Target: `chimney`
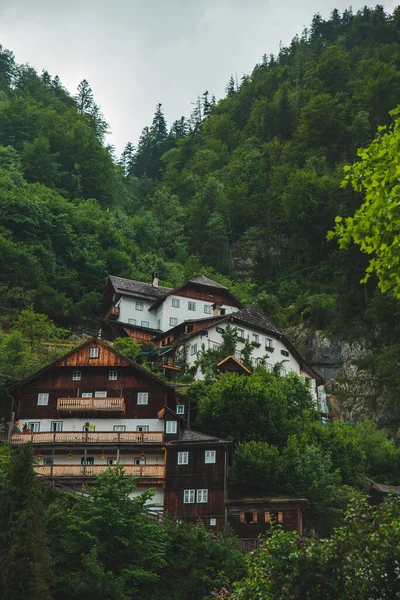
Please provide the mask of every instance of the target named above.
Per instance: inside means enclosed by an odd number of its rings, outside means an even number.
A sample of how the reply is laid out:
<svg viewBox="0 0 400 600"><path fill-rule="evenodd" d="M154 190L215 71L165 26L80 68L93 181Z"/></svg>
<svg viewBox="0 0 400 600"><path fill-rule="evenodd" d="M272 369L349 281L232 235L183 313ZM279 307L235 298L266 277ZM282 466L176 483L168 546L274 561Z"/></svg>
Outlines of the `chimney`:
<svg viewBox="0 0 400 600"><path fill-rule="evenodd" d="M217 316L221 316L221 306L223 306L219 303L215 303L212 305L213 311L213 317Z"/></svg>
<svg viewBox="0 0 400 600"><path fill-rule="evenodd" d="M152 285L155 287L158 287L159 285L159 276L158 272L154 272L153 275L153 281Z"/></svg>

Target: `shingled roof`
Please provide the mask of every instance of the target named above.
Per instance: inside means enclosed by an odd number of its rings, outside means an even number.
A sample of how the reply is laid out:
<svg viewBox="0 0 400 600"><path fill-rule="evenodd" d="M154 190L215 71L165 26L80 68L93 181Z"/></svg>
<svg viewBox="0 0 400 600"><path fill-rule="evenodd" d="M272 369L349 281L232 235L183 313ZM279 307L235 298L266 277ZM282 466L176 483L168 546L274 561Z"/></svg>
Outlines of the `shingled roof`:
<svg viewBox="0 0 400 600"><path fill-rule="evenodd" d="M180 437L179 442L188 442L209 443L213 443L220 442L224 443L225 441L215 436L211 436L194 430L187 428L189 429L184 429Z"/></svg>
<svg viewBox="0 0 400 600"><path fill-rule="evenodd" d="M129 296L138 297L152 301L156 300L171 291L172 291L172 288L161 286L154 286L151 284L129 279L109 275L109 278L113 286L116 293Z"/></svg>
<svg viewBox="0 0 400 600"><path fill-rule="evenodd" d="M199 275L189 280L189 282L207 286L214 287L214 288L229 289L224 286L212 280L205 276L201 275Z"/></svg>
<svg viewBox="0 0 400 600"><path fill-rule="evenodd" d="M250 305L230 315L234 320L247 324L260 329L264 329L278 334L281 334L280 330L254 305Z"/></svg>

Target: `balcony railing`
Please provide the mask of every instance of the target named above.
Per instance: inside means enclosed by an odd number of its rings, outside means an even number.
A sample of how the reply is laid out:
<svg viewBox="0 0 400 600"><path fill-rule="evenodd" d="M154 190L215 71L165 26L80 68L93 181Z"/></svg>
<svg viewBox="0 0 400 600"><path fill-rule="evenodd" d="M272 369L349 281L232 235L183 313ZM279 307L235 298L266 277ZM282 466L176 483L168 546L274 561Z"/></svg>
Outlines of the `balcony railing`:
<svg viewBox="0 0 400 600"><path fill-rule="evenodd" d="M125 403L124 398L119 397L95 398L89 398L73 397L71 398L59 398L57 401L57 410L62 411L85 412L117 412L125 414Z"/></svg>
<svg viewBox="0 0 400 600"><path fill-rule="evenodd" d="M39 465L35 465L34 470L37 474L46 477L94 477L106 471L111 466L105 465L49 465L43 466ZM164 479L164 465L122 465L126 476L132 477Z"/></svg>
<svg viewBox="0 0 400 600"><path fill-rule="evenodd" d="M12 445L18 445L26 443L39 444L121 444L127 443L142 444L163 444L164 440L164 432L47 432L45 433L29 433L13 434L10 441Z"/></svg>

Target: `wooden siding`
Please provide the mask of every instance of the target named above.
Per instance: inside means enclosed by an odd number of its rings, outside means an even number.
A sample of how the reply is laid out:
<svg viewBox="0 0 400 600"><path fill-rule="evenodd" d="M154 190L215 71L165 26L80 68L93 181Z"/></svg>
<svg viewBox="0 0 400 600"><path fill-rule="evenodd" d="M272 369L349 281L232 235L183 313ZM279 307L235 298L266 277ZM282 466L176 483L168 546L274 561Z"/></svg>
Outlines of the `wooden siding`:
<svg viewBox="0 0 400 600"><path fill-rule="evenodd" d="M205 525L209 526L208 518L219 518L219 523L223 523L224 513L226 470L226 448L222 445L214 445L200 446L188 444L182 444L167 449L165 493L164 502L165 511L175 518L202 519ZM208 503L184 504L183 499L185 489L208 489ZM205 464L205 450L216 450L216 464ZM178 465L178 452L187 451L189 455L189 465Z"/></svg>
<svg viewBox="0 0 400 600"><path fill-rule="evenodd" d="M273 520L278 521L278 513L282 513L282 521L280 523L285 531L295 530L301 535L302 523L302 508L294 506L288 507L284 505L267 505L255 507L250 504L233 507L228 506L227 513L227 519L229 524L238 537L244 539L257 539L259 535L266 533L270 528L270 523L266 522L265 513L269 513L269 518L271 522ZM257 522L243 522L243 515L251 513L251 518Z"/></svg>
<svg viewBox="0 0 400 600"><path fill-rule="evenodd" d="M174 392L150 378L146 380L136 372L133 366L122 367L116 369L118 373L118 381L109 381L109 367L99 366L79 367L81 374L81 381L72 381L72 373L75 367L55 367L34 380L26 384L19 392L18 419L40 419L44 418L57 419L67 411L57 411L57 402L59 398L79 398L84 393L99 391L107 391L107 397L114 398L123 398L125 402L125 418L136 419L157 418L157 413L165 404L167 400L171 402L170 396L174 396ZM38 393L49 393L49 404L43 407L37 404ZM148 405L137 405L137 396L138 392L148 392Z"/></svg>
<svg viewBox="0 0 400 600"><path fill-rule="evenodd" d="M104 366L109 367L128 366L129 364L126 360L103 346L97 344L94 340L92 343L81 348L63 358L58 361L59 366L81 367L86 366L97 366L95 367ZM99 348L99 354L98 358L90 358L90 348Z"/></svg>

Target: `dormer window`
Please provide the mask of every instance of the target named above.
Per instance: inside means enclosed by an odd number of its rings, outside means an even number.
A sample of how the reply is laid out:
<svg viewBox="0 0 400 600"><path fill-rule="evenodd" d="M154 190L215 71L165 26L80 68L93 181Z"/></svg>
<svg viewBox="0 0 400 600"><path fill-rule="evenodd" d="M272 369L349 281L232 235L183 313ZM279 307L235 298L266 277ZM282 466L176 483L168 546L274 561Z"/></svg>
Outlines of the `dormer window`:
<svg viewBox="0 0 400 600"><path fill-rule="evenodd" d="M94 347L90 348L90 355L89 353L90 358L99 358L99 348L97 347Z"/></svg>
<svg viewBox="0 0 400 600"><path fill-rule="evenodd" d="M73 371L72 376L72 381L81 381L81 371Z"/></svg>

